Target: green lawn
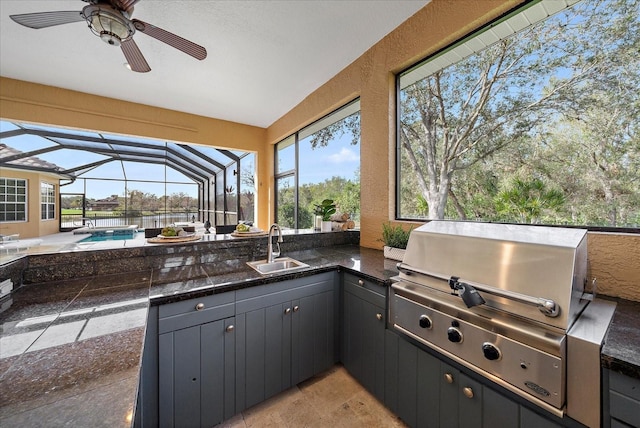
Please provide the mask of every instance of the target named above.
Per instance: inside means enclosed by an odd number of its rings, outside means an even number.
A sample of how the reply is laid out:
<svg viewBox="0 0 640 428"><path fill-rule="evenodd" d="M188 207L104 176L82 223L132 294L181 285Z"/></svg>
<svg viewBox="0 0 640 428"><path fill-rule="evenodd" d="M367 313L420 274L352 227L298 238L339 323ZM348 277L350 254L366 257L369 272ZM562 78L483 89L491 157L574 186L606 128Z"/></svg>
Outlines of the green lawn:
<svg viewBox="0 0 640 428"><path fill-rule="evenodd" d="M67 215L82 214L82 209L61 209L62 215Z"/></svg>

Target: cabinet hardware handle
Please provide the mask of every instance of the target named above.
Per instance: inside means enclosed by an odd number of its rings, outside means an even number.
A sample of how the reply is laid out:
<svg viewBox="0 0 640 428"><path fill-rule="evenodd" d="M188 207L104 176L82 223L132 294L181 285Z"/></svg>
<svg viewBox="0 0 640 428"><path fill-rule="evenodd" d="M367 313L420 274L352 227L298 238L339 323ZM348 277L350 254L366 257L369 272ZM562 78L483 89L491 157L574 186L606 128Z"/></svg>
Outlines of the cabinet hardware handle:
<svg viewBox="0 0 640 428"><path fill-rule="evenodd" d="M199 311L203 310L205 307L204 303L198 303L195 307L196 310Z"/></svg>
<svg viewBox="0 0 640 428"><path fill-rule="evenodd" d="M293 307L293 312L298 312L300 308L299 309L299 305L298 307L297 305Z"/></svg>
<svg viewBox="0 0 640 428"><path fill-rule="evenodd" d="M381 320L380 321L384 318L383 317L381 313L377 313L376 316L377 320Z"/></svg>
<svg viewBox="0 0 640 428"><path fill-rule="evenodd" d="M360 286L364 286L364 280L360 279L359 278L358 283Z"/></svg>
<svg viewBox="0 0 640 428"><path fill-rule="evenodd" d="M226 327L225 331L228 332L232 332L234 329L235 328L234 325L230 325Z"/></svg>
<svg viewBox="0 0 640 428"><path fill-rule="evenodd" d="M285 314L287 314L291 313L291 308L286 308L284 311Z"/></svg>
<svg viewBox="0 0 640 428"><path fill-rule="evenodd" d="M453 375L449 373L445 373L444 377L446 382L450 384L452 384L454 380Z"/></svg>
<svg viewBox="0 0 640 428"><path fill-rule="evenodd" d="M466 397L471 399L472 397L473 399L474 395L473 391L471 387L465 387L464 389L463 387L463 392Z"/></svg>

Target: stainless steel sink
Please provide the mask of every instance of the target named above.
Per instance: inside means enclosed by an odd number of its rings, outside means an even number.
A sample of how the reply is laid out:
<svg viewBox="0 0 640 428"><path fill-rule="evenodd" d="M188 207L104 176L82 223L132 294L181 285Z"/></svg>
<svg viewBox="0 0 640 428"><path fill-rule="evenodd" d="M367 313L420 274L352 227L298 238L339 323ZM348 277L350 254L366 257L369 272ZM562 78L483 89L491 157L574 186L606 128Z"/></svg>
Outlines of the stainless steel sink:
<svg viewBox="0 0 640 428"><path fill-rule="evenodd" d="M276 258L273 262L269 263L265 260L256 261L252 262L247 262L248 265L260 273L263 274L280 273L309 267L310 266L297 260L287 257L280 258Z"/></svg>

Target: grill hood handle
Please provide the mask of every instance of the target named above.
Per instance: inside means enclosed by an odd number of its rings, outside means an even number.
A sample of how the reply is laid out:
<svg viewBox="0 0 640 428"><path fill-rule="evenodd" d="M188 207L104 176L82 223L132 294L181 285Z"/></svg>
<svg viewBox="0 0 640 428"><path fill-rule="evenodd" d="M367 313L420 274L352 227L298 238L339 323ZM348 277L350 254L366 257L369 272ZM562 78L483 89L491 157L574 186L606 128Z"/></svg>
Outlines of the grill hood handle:
<svg viewBox="0 0 640 428"><path fill-rule="evenodd" d="M467 307L469 308L487 303L478 292L474 287L466 283L458 281L459 277L452 276L448 281L449 286L454 290L454 295L457 290L459 296L460 296Z"/></svg>
<svg viewBox="0 0 640 428"><path fill-rule="evenodd" d="M546 316L551 317L555 317L559 315L560 311L559 305L553 300L541 297L534 297L507 290L504 290L478 283L473 283L473 285L466 283L459 282L457 277L453 277L448 278L440 274L409 266L401 262L397 264L397 270L406 275L419 274L446 281L448 281L451 287L451 279L456 278L455 281L459 284L464 284L466 290L469 290L469 294L475 294L481 298L483 302L470 305L465 300L465 304L469 307L484 303L484 299L477 293L477 290L501 297L521 302L522 303L535 306ZM461 292L460 297L464 299L463 295L468 293ZM471 293L472 289L475 293ZM456 290L453 286L452 289Z"/></svg>

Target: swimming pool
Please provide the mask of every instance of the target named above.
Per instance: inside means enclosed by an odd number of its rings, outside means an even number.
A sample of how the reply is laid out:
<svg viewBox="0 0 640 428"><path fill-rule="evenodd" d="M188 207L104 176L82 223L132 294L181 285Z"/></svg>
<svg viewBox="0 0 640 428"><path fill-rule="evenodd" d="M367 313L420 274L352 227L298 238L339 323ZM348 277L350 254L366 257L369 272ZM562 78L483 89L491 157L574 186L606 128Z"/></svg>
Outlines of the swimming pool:
<svg viewBox="0 0 640 428"><path fill-rule="evenodd" d="M77 242L79 243L94 242L115 241L119 241L136 239L136 237L145 235L143 232L135 232L137 233L123 234L93 234Z"/></svg>

